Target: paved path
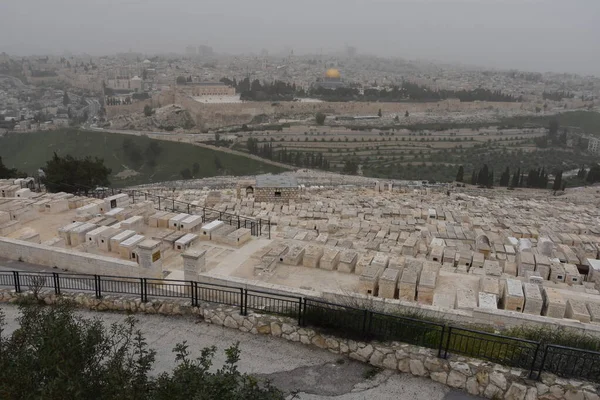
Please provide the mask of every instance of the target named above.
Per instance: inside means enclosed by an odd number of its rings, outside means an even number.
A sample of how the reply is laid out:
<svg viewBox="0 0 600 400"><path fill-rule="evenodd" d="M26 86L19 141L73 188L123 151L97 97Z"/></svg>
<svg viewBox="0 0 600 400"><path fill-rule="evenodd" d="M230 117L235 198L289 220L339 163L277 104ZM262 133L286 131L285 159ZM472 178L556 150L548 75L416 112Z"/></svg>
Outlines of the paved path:
<svg viewBox="0 0 600 400"><path fill-rule="evenodd" d="M151 348L157 349L157 355L154 372L158 373L174 368L174 357L172 350L175 344L187 340L193 355L198 355L201 348L214 345L219 349L214 361L215 367L220 367L225 359L223 349L239 341L241 352L240 371L271 379L275 385L287 393L298 392L296 399L303 400L323 400L327 399L346 400L372 399L385 400L411 400L416 399L439 400L465 400L474 398L459 392L450 391L447 387L427 379L386 371L377 373L370 379L365 378L373 370L369 365L350 360L323 350L267 336L253 335L201 322L192 318L184 317L169 317L154 315L136 315L139 321L138 326L145 335ZM6 316L6 334L12 333L17 326L18 309L14 306L5 304L0 306ZM118 313L102 313L87 311L77 311L82 315L88 318L100 317L106 324L123 321L126 315Z"/></svg>

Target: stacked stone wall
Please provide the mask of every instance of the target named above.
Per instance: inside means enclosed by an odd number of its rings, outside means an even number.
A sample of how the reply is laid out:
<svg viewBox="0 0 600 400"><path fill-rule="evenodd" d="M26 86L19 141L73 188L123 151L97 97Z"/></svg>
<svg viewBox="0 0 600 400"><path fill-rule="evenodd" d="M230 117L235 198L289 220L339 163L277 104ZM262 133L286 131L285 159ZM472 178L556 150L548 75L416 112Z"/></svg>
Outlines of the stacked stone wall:
<svg viewBox="0 0 600 400"><path fill-rule="evenodd" d="M183 300L154 300L144 303L138 298L122 296L107 296L98 300L91 293L78 293L61 296L72 301L82 308L99 311L112 311L196 317L210 323L254 334L268 335L291 341L313 346L375 366L427 378L454 388L489 399L522 400L557 400L561 399L582 400L600 400L600 386L577 380L560 378L550 374L543 373L540 380L528 380L529 371L508 368L500 365L471 358L453 356L446 359L439 358L436 350L395 342L384 343L376 342L365 342L335 337L310 328L299 327L294 319L252 312L245 316L241 315L238 308L220 306L203 302L196 307ZM32 293L17 293L3 288L0 292L0 302L14 303L21 297ZM54 304L62 297L51 292L45 291L38 294L39 298L49 305Z"/></svg>
<svg viewBox="0 0 600 400"><path fill-rule="evenodd" d="M297 201L299 198L300 191L297 187L291 188L279 188L267 187L263 188L259 187L254 187L254 197L256 202L281 203L287 203L291 200ZM275 195L275 192L280 193L280 197Z"/></svg>

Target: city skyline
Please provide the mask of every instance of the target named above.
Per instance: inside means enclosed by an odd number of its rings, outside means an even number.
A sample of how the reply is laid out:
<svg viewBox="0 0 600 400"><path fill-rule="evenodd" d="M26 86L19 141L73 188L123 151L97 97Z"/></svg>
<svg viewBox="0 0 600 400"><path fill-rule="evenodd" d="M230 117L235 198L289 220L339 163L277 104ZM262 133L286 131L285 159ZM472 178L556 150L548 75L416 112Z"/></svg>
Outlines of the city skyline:
<svg viewBox="0 0 600 400"><path fill-rule="evenodd" d="M61 0L49 3L32 0L27 3L7 4L0 18L0 50L14 55L80 53L101 55L132 50L148 54L172 52L181 54L188 45L211 45L218 53L259 53L263 48L273 52L292 47L296 54L342 51L346 45L355 46L361 54L412 59L424 59L502 69L515 69L544 72L566 72L600 75L600 56L594 50L594 40L600 33L595 21L600 14L600 4L589 0L577 0L568 4L557 1L473 0L419 1L358 1L349 5L336 0L321 2L310 0L301 4L283 4L269 0L260 0L250 5L231 0L222 2L208 1L200 7L186 0L165 3L153 0L146 2L113 0L100 4L84 1Z"/></svg>

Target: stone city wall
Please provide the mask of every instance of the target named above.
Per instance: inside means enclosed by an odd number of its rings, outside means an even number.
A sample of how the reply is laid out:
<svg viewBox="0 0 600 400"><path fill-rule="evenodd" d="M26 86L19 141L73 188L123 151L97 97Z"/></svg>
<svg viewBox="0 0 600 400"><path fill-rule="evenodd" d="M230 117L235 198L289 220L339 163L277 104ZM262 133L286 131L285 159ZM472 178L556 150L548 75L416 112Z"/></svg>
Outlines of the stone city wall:
<svg viewBox="0 0 600 400"><path fill-rule="evenodd" d="M151 271L140 268L138 264L134 262L108 257L86 253L70 249L66 249L1 237L0 238L0 257L50 267L57 267L61 269L66 269L70 272L104 275L111 275L127 277L145 277L162 278L162 275L158 276L152 275Z"/></svg>
<svg viewBox="0 0 600 400"><path fill-rule="evenodd" d="M141 112L147 103L156 108L172 104L179 104L190 112L199 128L213 128L222 126L248 124L255 116L264 114L274 119L286 117L300 117L314 114L321 112L332 115L376 115L380 108L384 114L394 113L403 114L407 111L411 113L444 111L442 112L455 112L485 110L490 109L532 111L536 106L528 103L498 102L489 103L483 102L463 102L452 100L447 100L438 102L400 103L354 102L328 102L314 103L292 102L249 102L225 104L211 104L199 103L183 93L171 90L167 90L156 95L150 100L138 102L129 105L107 106L106 110L108 118L133 112Z"/></svg>
<svg viewBox="0 0 600 400"><path fill-rule="evenodd" d="M543 373L539 381L527 379L529 372L521 369L511 369L500 365L471 358L451 356L447 359L438 358L436 350L395 342L386 343L358 341L340 338L322 333L313 329L297 326L296 321L290 318L262 314L249 311L247 316L240 315L238 308L202 303L197 307L192 307L189 302L183 300L151 301L143 304L139 298L114 296L107 296L98 300L90 293L66 294L63 298L72 299L79 307L99 311L119 311L178 316L192 316L202 319L206 322L254 334L268 335L286 340L316 347L375 366L427 378L469 393L491 399L520 400L554 400L565 399L600 400L600 389L598 385L576 380L560 378L550 374ZM18 294L10 290L0 289L0 302L14 303L22 296L31 294ZM48 291L37 294L48 306L55 303L62 297Z"/></svg>

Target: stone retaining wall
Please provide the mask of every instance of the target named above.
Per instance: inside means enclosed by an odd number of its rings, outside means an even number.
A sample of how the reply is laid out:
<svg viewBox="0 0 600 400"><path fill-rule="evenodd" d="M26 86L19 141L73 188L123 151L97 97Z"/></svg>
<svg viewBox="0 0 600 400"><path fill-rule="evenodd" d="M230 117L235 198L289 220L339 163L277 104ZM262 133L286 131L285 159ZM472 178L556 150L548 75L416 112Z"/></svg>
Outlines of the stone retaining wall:
<svg viewBox="0 0 600 400"><path fill-rule="evenodd" d="M438 358L436 350L395 342L388 343L355 341L324 334L316 330L298 326L293 318L281 317L249 311L247 316L240 315L239 308L202 303L197 307L191 306L188 300L153 300L143 304L139 298L127 296L106 296L99 300L89 293L71 293L58 296L53 292L45 291L39 293L39 297L47 304L54 304L61 298L72 299L79 307L99 311L121 311L178 316L195 316L207 322L250 333L269 335L291 341L313 346L382 368L390 369L422 377L426 377L451 387L490 399L523 400L556 400L560 399L579 400L600 400L600 387L594 384L570 379L564 379L544 373L539 381L527 380L528 372L520 369L512 369L493 363L470 358L453 356L448 359ZM16 294L14 290L0 289L0 302L14 303L20 297L31 293Z"/></svg>

